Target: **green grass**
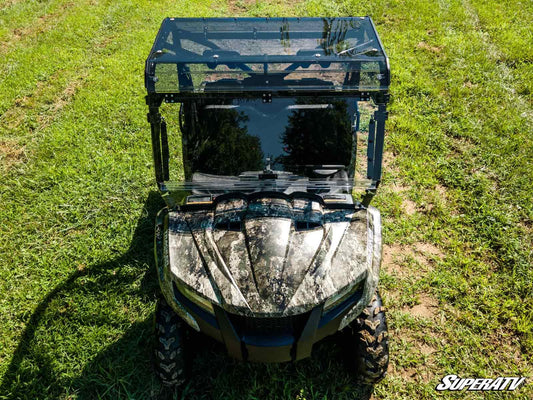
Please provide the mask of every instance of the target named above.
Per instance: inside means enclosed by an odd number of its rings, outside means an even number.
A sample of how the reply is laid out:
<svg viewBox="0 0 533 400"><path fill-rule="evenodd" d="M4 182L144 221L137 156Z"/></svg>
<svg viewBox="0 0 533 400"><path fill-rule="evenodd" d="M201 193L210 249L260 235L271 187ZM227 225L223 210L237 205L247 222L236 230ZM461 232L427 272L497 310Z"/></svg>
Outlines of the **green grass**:
<svg viewBox="0 0 533 400"><path fill-rule="evenodd" d="M385 256L380 289L388 309L392 364L387 379L374 388L374 398L437 398L434 388L442 376L452 373L467 377L528 376L530 382L513 394L460 394L466 398L532 398L533 350L532 200L533 196L532 32L533 3L486 0L454 1L381 1L341 2L310 0L289 6L284 2L248 1L142 2L83 0L77 2L11 0L0 6L0 202L0 399L188 398L201 399L349 399L365 397L344 369L340 350L333 339L319 345L311 359L288 365L241 364L228 359L221 348L209 342L199 347L191 382L180 395L162 391L151 370L152 319L157 287L151 249L154 215L162 205L154 186L143 82L143 63L161 21L166 16L372 15L390 57L392 72L392 101L387 129L385 177L375 202L384 216Z"/></svg>

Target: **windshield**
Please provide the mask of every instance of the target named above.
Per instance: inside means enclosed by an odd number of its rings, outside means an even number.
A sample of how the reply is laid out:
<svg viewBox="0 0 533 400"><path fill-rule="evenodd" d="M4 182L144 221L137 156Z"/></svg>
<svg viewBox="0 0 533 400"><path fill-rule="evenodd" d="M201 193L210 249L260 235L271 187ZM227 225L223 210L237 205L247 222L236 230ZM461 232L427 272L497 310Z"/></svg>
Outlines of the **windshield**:
<svg viewBox="0 0 533 400"><path fill-rule="evenodd" d="M199 179L199 174L205 174L223 176L249 176L254 172L261 178L269 174L286 175L291 174L309 178L320 178L346 172L352 160L354 133L353 129L356 106L355 100L350 98L306 97L295 98L274 98L266 102L262 99L248 99L244 98L222 101L191 101L184 104L182 109L184 158L185 175L187 180Z"/></svg>
<svg viewBox="0 0 533 400"><path fill-rule="evenodd" d="M181 204L182 195L216 196L230 192L250 193L268 191L285 193L308 192L322 196L332 194L353 195L355 189L361 191L367 206L381 179L381 167L390 77L389 61L370 17L340 17L336 18L167 18L162 23L145 65L145 82L156 179L161 191L173 197L174 204ZM181 103L179 116L180 134L175 134L176 114L160 115L160 108L163 103Z"/></svg>

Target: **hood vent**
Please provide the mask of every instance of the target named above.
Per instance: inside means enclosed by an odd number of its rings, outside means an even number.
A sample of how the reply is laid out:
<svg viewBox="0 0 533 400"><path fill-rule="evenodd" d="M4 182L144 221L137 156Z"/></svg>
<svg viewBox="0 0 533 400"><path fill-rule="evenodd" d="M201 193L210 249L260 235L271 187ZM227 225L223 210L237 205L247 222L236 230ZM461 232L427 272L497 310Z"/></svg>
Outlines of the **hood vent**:
<svg viewBox="0 0 533 400"><path fill-rule="evenodd" d="M320 222L306 221L295 221L295 230L298 231L307 231L316 229L322 227L322 224Z"/></svg>
<svg viewBox="0 0 533 400"><path fill-rule="evenodd" d="M229 231L233 231L237 232L242 231L242 222L240 221L225 219L214 223L214 229L219 230Z"/></svg>

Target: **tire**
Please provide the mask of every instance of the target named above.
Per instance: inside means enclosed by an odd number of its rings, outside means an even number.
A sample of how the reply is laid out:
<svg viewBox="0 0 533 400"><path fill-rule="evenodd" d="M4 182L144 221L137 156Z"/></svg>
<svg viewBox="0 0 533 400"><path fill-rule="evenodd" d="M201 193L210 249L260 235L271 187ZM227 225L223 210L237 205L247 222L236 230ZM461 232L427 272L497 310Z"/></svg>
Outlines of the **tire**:
<svg viewBox="0 0 533 400"><path fill-rule="evenodd" d="M169 387L176 387L181 385L186 381L187 365L187 361L185 352L186 348L185 344L188 331L186 324L174 311L161 296L156 306L155 321L155 336L156 340L154 352L154 366L157 375L163 385Z"/></svg>
<svg viewBox="0 0 533 400"><path fill-rule="evenodd" d="M361 383L367 385L372 385L377 383L385 377L389 362L389 353L388 332L384 308L378 292L376 292L370 303L362 312L357 319L350 324L351 332L349 332L353 351L354 366L358 375L357 380Z"/></svg>

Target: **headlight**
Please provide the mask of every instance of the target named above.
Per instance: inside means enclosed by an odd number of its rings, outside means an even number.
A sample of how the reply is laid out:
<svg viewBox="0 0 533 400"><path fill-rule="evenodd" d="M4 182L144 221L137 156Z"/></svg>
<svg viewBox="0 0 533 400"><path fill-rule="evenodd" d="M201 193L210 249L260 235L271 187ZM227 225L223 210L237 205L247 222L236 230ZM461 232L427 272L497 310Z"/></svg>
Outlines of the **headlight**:
<svg viewBox="0 0 533 400"><path fill-rule="evenodd" d="M337 306L346 300L358 290L364 281L360 281L353 284L347 286L336 294L327 299L324 305L323 312L333 308Z"/></svg>

